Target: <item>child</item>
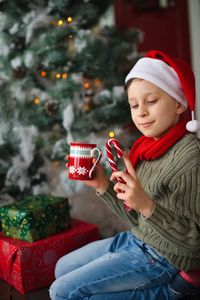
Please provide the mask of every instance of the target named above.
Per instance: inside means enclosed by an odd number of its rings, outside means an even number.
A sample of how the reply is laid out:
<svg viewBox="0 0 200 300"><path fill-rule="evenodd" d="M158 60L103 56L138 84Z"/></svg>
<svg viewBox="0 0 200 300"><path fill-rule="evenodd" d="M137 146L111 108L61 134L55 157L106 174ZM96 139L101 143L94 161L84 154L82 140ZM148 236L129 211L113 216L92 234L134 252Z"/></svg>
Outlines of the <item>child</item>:
<svg viewBox="0 0 200 300"><path fill-rule="evenodd" d="M187 123L187 106L192 112L192 119L194 119L195 85L192 71L184 62L176 59L160 51L149 51L146 56L138 61L126 77L125 83L133 122L143 135L132 145L129 158L125 152L124 159L127 170L114 172L111 176L111 181L106 177L102 166L98 165L95 179L85 183L96 189L98 195L114 212L132 225L132 232L122 232L113 237L91 243L61 258L57 263L55 271L56 279L50 289L50 295L52 300L65 299L115 300L172 299L179 299L188 294L197 293L200 282L200 183L200 142L195 135L186 131L186 125L188 130L195 131L200 128L199 123L194 120ZM123 179L125 183L115 181L119 177ZM124 202L128 204L131 210L126 209Z"/></svg>

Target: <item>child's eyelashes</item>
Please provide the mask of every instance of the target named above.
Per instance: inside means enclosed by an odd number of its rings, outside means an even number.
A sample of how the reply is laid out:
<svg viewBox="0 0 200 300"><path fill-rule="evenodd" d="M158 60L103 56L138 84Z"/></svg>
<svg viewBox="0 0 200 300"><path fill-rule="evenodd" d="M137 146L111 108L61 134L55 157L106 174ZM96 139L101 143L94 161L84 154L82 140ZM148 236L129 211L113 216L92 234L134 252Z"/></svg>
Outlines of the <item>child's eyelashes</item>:
<svg viewBox="0 0 200 300"><path fill-rule="evenodd" d="M148 100L146 101L146 105L152 105L158 102L158 99L154 99L152 100ZM139 107L139 104L135 103L136 104L130 104L130 108L133 109L135 109Z"/></svg>
<svg viewBox="0 0 200 300"><path fill-rule="evenodd" d="M131 110L132 109L136 109L138 106L138 104L134 104L136 105L130 105Z"/></svg>
<svg viewBox="0 0 200 300"><path fill-rule="evenodd" d="M157 103L158 99L153 99L155 100L148 100L147 102L148 104L152 104Z"/></svg>

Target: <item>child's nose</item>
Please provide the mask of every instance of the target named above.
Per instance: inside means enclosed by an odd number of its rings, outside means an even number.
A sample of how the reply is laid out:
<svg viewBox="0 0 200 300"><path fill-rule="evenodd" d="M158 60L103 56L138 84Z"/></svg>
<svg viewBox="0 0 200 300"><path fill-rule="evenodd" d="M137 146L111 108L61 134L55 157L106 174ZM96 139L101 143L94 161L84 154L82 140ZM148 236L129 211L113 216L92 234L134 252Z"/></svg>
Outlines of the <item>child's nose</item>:
<svg viewBox="0 0 200 300"><path fill-rule="evenodd" d="M138 110L138 115L140 116L144 116L148 114L148 113L147 109L145 105L139 105Z"/></svg>

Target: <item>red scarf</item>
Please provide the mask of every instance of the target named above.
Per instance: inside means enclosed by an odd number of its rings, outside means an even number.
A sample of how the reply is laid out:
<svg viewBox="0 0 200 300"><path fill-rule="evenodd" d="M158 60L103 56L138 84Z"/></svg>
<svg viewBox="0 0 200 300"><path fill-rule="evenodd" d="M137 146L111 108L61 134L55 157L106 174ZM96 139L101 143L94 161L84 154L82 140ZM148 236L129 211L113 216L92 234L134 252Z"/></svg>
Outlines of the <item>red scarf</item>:
<svg viewBox="0 0 200 300"><path fill-rule="evenodd" d="M187 121L186 120L182 120L166 134L157 140L147 137L143 136L136 140L136 141L132 146L130 153L130 159L133 164L134 168L136 166L139 161L146 160L153 160L160 157L161 156L172 146L184 136L187 131L186 129L186 125Z"/></svg>

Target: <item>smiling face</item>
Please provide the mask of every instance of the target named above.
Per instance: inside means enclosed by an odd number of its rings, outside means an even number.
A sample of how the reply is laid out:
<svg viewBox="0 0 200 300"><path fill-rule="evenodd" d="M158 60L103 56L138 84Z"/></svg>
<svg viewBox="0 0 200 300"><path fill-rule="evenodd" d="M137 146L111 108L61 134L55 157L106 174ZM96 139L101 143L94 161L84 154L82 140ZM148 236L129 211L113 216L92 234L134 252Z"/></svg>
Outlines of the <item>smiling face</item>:
<svg viewBox="0 0 200 300"><path fill-rule="evenodd" d="M166 133L179 122L180 116L185 110L184 106L178 102L172 97L164 91L155 85L145 80L139 79L134 79L129 86L127 90L129 104L130 104L132 120L136 126L145 136L150 137L157 139L162 136Z"/></svg>

